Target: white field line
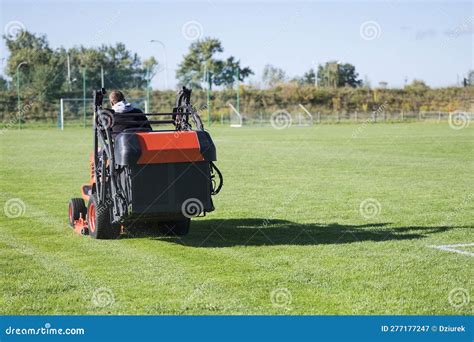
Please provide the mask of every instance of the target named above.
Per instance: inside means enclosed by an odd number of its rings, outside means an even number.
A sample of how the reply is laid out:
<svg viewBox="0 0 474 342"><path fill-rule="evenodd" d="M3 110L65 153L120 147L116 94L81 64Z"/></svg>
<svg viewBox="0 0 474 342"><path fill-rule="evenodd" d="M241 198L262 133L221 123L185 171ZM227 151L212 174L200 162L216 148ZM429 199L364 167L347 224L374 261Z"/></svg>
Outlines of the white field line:
<svg viewBox="0 0 474 342"><path fill-rule="evenodd" d="M474 252L469 252L458 248L474 246L474 243L470 243L468 244L460 244L446 245L434 246L436 245L428 246L428 247L437 249L450 252L472 256L474 257Z"/></svg>

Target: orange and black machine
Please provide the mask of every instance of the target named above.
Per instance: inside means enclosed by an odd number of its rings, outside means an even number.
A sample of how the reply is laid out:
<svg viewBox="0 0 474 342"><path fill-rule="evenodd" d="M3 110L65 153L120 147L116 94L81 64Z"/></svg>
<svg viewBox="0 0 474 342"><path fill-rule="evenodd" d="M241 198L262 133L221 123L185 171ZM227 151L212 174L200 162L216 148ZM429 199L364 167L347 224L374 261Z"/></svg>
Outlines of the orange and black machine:
<svg viewBox="0 0 474 342"><path fill-rule="evenodd" d="M204 128L198 113L191 103L191 90L184 87L178 93L175 106L171 113L116 113L112 110L102 108L103 97L107 93L103 88L94 92L94 119L93 123L94 139L94 147L90 162L91 173L89 183L82 186L82 198L72 198L69 203L69 223L79 233L101 239L118 238L126 226L147 227L156 225L164 234L181 236L188 233L192 217L204 215L214 210L212 197L222 189L223 178L221 173L214 163L216 159L216 148L209 134ZM121 125L132 126L117 134L113 133L112 128L118 117ZM135 121L137 116L151 116L168 117L164 120L155 120ZM155 130L150 126L173 125L173 129Z"/></svg>

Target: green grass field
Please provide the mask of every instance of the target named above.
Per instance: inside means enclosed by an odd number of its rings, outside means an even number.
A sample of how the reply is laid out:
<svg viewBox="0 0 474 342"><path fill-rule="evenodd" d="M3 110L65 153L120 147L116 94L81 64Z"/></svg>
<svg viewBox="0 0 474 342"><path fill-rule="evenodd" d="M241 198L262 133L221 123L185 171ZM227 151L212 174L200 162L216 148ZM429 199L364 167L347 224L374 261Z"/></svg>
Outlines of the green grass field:
<svg viewBox="0 0 474 342"><path fill-rule="evenodd" d="M148 234L111 241L97 240L74 234L67 224L67 202L72 197L78 197L80 185L88 180L88 161L92 140L90 129L70 129L63 132L53 129L7 130L0 138L0 206L0 314L464 314L472 314L474 297L474 256L435 249L431 245L469 244L474 242L474 125L455 131L445 124L427 124L322 125L318 127L276 130L269 127L236 129L213 126L210 130L217 146L219 166L225 177L224 189L214 200L217 211L193 221L190 234L180 239ZM472 245L463 250L474 253Z"/></svg>

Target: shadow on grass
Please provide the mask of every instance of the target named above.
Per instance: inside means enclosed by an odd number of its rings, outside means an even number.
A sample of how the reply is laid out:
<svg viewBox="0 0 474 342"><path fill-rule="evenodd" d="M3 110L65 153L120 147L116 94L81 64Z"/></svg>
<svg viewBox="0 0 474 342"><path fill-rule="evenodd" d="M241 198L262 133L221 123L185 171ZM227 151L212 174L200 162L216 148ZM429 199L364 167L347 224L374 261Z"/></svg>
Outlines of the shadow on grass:
<svg viewBox="0 0 474 342"><path fill-rule="evenodd" d="M325 224L314 223L310 224L300 224L285 220L270 220L255 218L245 219L216 219L204 220L196 219L192 221L190 232L186 237L172 237L160 236L158 230L148 230L136 237L145 237L157 240L166 241L188 246L201 247L259 246L268 245L307 245L330 244L340 244L367 241L384 241L418 239L423 238L428 235L447 231L455 227L442 226L436 227L411 226L405 227L389 227L390 223L376 223L359 225Z"/></svg>

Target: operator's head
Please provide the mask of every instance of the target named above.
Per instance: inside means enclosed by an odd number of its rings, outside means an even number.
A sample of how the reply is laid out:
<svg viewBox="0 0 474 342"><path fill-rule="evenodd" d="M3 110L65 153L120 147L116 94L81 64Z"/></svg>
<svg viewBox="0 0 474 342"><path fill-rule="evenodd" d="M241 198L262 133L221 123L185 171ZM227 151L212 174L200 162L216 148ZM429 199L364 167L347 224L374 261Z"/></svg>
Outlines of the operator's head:
<svg viewBox="0 0 474 342"><path fill-rule="evenodd" d="M109 96L109 100L112 107L113 106L117 103L125 100L123 93L121 91L115 90L117 91L112 91Z"/></svg>

